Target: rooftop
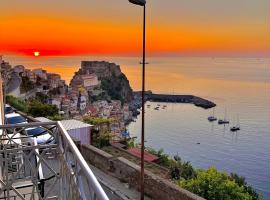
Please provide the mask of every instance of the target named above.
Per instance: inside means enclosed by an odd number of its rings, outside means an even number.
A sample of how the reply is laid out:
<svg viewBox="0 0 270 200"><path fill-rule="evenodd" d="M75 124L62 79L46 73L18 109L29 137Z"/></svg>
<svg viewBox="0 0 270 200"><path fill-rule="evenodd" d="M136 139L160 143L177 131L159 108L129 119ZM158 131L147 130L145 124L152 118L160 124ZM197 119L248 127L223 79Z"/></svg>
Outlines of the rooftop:
<svg viewBox="0 0 270 200"><path fill-rule="evenodd" d="M88 124L81 121L76 120L72 119L70 120L62 120L61 123L65 129L65 130L69 131L68 130L78 129L80 128L93 127L93 125ZM41 122L51 122L51 120L44 117L39 117L35 118L35 119Z"/></svg>
<svg viewBox="0 0 270 200"><path fill-rule="evenodd" d="M158 157L146 151L144 153L144 160L146 161L153 162L159 159ZM139 158L141 158L141 150L138 148L131 148L127 150L133 155Z"/></svg>

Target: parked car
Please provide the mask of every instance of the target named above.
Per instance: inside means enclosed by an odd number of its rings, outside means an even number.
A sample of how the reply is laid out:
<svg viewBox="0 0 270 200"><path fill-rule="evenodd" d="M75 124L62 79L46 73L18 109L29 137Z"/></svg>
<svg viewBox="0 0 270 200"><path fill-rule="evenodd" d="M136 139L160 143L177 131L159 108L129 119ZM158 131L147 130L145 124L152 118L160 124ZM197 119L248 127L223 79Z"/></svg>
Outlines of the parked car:
<svg viewBox="0 0 270 200"><path fill-rule="evenodd" d="M9 113L11 114L6 114L5 116L5 120L6 124L23 124L27 123L27 120L19 114L17 113Z"/></svg>
<svg viewBox="0 0 270 200"><path fill-rule="evenodd" d="M50 134L47 132L49 131L42 127L30 127L32 128L27 128L22 131L21 133L22 135L26 135L33 141L36 137L37 143L38 144L54 144L55 142L54 137Z"/></svg>
<svg viewBox="0 0 270 200"><path fill-rule="evenodd" d="M14 109L10 106L11 105L5 104L5 114L9 114L14 113Z"/></svg>

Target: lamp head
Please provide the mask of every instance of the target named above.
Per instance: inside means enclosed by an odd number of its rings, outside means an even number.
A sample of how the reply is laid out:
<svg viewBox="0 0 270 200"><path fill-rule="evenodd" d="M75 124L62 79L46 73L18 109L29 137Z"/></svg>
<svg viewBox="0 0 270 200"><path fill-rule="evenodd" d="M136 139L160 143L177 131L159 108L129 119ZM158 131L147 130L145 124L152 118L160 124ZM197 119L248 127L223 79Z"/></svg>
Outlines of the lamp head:
<svg viewBox="0 0 270 200"><path fill-rule="evenodd" d="M129 2L137 5L144 6L146 4L146 0L129 0Z"/></svg>

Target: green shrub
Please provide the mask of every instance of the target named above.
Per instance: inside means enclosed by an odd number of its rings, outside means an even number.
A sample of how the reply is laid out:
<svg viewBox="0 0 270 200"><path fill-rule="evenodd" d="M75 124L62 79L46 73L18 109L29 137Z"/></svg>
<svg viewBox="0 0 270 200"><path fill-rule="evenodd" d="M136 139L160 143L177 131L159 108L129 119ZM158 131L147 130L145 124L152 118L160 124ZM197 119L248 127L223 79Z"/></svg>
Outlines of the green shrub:
<svg viewBox="0 0 270 200"><path fill-rule="evenodd" d="M84 117L83 120L84 122L92 125L98 125L108 123L108 124L112 122L114 120L110 118L93 117Z"/></svg>
<svg viewBox="0 0 270 200"><path fill-rule="evenodd" d="M178 183L181 187L186 189L208 200L251 200L254 198L245 190L244 186L239 185L236 181L231 179L231 178L227 173L223 172L218 172L216 168L212 167L207 170L198 170L197 173L196 177L186 180L182 180L178 181Z"/></svg>
<svg viewBox="0 0 270 200"><path fill-rule="evenodd" d="M20 100L13 96L7 95L6 98L6 102L10 105L16 109L21 111L27 113L28 109L28 106L26 102L22 100Z"/></svg>
<svg viewBox="0 0 270 200"><path fill-rule="evenodd" d="M38 92L37 91L36 96L34 100L37 100L41 102L46 104L48 102L49 96L40 92Z"/></svg>
<svg viewBox="0 0 270 200"><path fill-rule="evenodd" d="M109 133L104 134L98 135L99 134L93 135L93 142L92 142L94 146L98 148L102 148L106 146L110 146L110 142L112 138L112 135Z"/></svg>
<svg viewBox="0 0 270 200"><path fill-rule="evenodd" d="M54 115L52 116L48 116L48 120L49 119L53 121L60 121L64 119L65 118L61 115Z"/></svg>
<svg viewBox="0 0 270 200"><path fill-rule="evenodd" d="M172 164L173 160L168 156L170 155L165 154L163 149L158 150L158 151L152 148L147 148L147 151L154 155L156 155L159 159L159 164L165 167L169 168Z"/></svg>
<svg viewBox="0 0 270 200"><path fill-rule="evenodd" d="M136 139L136 137L132 137L134 138L124 138L123 141L120 142L128 147L126 148L133 148L138 146L135 141Z"/></svg>
<svg viewBox="0 0 270 200"><path fill-rule="evenodd" d="M148 151L153 154L159 157L159 164L170 169L170 174L172 179L176 180L176 183L182 187L196 194L209 200L261 200L262 198L255 189L248 185L244 177L239 176L236 174L231 174L229 175L223 172L219 172L213 167L206 170L195 170L190 162L186 162L181 160L181 159L177 154L173 159L168 155L164 153L163 149L160 149L159 151L149 148Z"/></svg>
<svg viewBox="0 0 270 200"><path fill-rule="evenodd" d="M230 179L236 182L239 186L244 187L244 189L251 197L252 195L252 200L259 200L263 198L257 193L255 189L248 185L245 179L245 177L240 176L234 173L231 173L230 175Z"/></svg>
<svg viewBox="0 0 270 200"><path fill-rule="evenodd" d="M45 117L57 115L59 110L58 109L55 105L43 104L42 102L35 100L34 100L29 103L28 110L29 114L30 114L34 117Z"/></svg>

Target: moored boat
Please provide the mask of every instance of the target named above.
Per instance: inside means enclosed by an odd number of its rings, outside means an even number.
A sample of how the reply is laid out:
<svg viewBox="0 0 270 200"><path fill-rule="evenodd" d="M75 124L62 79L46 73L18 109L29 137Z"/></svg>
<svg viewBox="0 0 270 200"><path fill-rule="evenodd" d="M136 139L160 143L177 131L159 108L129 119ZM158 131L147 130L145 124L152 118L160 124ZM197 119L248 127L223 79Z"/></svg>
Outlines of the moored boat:
<svg viewBox="0 0 270 200"><path fill-rule="evenodd" d="M240 129L239 116L237 116L237 124L229 129L233 132L240 131L241 127Z"/></svg>
<svg viewBox="0 0 270 200"><path fill-rule="evenodd" d="M208 121L211 122L218 120L217 119L215 116L215 109L213 109L213 113L211 117L210 115L208 118Z"/></svg>
<svg viewBox="0 0 270 200"><path fill-rule="evenodd" d="M229 124L231 122L225 118L227 118L227 109L225 109L225 112L224 119L220 119L218 120L218 124L221 125Z"/></svg>

